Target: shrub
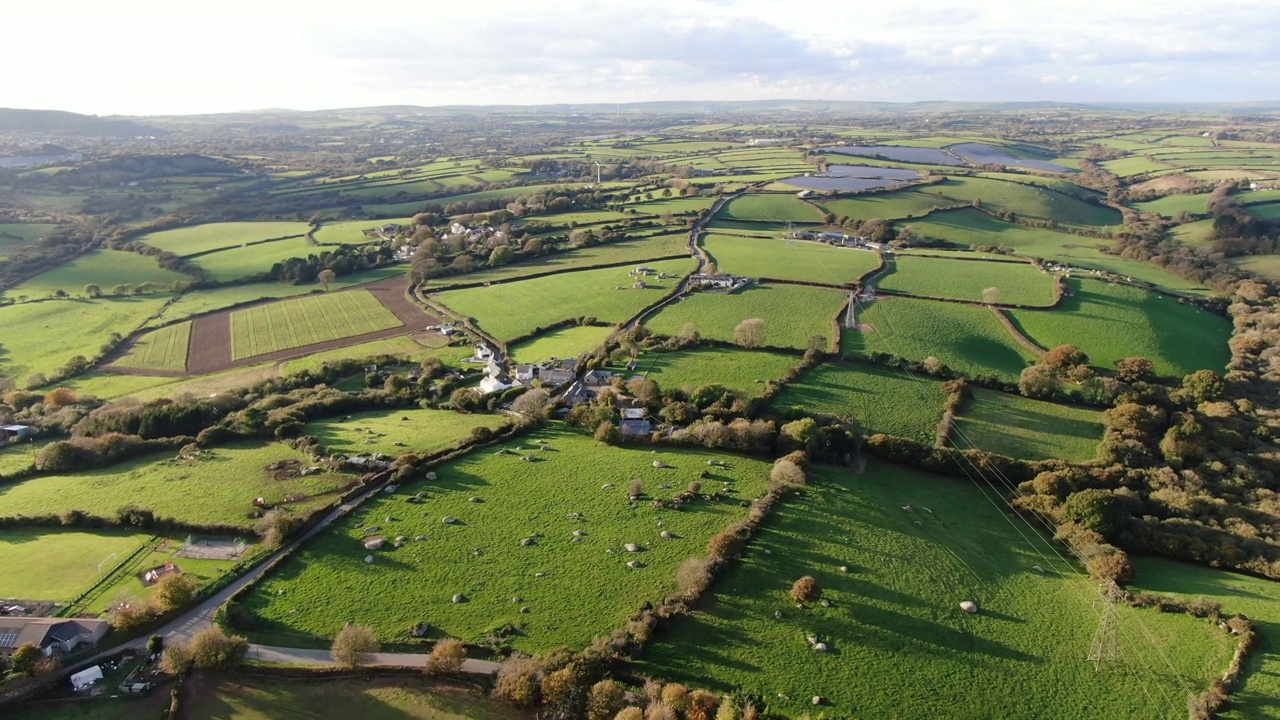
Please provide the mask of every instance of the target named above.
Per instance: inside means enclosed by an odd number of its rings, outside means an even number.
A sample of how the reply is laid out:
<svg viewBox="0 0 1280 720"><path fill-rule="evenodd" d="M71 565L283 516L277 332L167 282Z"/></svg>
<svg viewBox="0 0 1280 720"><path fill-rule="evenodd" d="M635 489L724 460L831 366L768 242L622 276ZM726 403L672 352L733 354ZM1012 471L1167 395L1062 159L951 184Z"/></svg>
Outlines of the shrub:
<svg viewBox="0 0 1280 720"><path fill-rule="evenodd" d="M35 673L37 663L43 658L43 654L39 647L32 643L24 643L14 650L10 658L12 672L29 676Z"/></svg>
<svg viewBox="0 0 1280 720"><path fill-rule="evenodd" d="M817 580L811 576L804 576L797 580L793 585L790 592L791 597L798 602L813 602L818 600L821 596L821 589Z"/></svg>
<svg viewBox="0 0 1280 720"><path fill-rule="evenodd" d="M211 626L199 631L190 641L189 648L192 660L196 666L203 668L225 669L240 663L247 652L248 643L245 638L237 636L228 636L215 626Z"/></svg>
<svg viewBox="0 0 1280 720"><path fill-rule="evenodd" d="M118 631L124 632L143 625L153 619L155 615L154 611L143 602L138 601L120 604L110 612L108 620L112 628Z"/></svg>
<svg viewBox="0 0 1280 720"><path fill-rule="evenodd" d="M678 683L670 683L664 686L661 698L663 703L667 704L674 710L678 712L684 712L688 706L689 702L689 690L685 685Z"/></svg>
<svg viewBox="0 0 1280 720"><path fill-rule="evenodd" d="M588 720L611 720L624 708L625 698L622 687L617 681L610 679L603 679L593 685L588 694L586 715Z"/></svg>
<svg viewBox="0 0 1280 720"><path fill-rule="evenodd" d="M162 576L156 584L156 588L152 600L160 611L166 611L173 610L191 603L194 599L198 590L198 586L195 580L189 576L176 572L172 572Z"/></svg>
<svg viewBox="0 0 1280 720"><path fill-rule="evenodd" d="M769 487L771 491L778 491L796 488L804 485L806 481L805 472L797 465L785 459L776 461L771 471Z"/></svg>
<svg viewBox="0 0 1280 720"><path fill-rule="evenodd" d="M719 697L705 690L695 690L690 694L688 706L685 711L686 720L713 720L718 717L717 710L719 703Z"/></svg>
<svg viewBox="0 0 1280 720"><path fill-rule="evenodd" d="M369 627L355 624L347 624L336 635L331 648L331 654L335 663L341 667L352 668L367 664L370 659L370 655L379 651L381 646L373 632Z"/></svg>
<svg viewBox="0 0 1280 720"><path fill-rule="evenodd" d="M446 638L436 643L432 651L427 657L424 670L428 675L453 673L461 670L467 655L465 646L462 641L455 638Z"/></svg>
<svg viewBox="0 0 1280 720"><path fill-rule="evenodd" d="M644 711L638 707L633 706L622 709L614 716L613 720L644 720Z"/></svg>
<svg viewBox="0 0 1280 720"><path fill-rule="evenodd" d="M740 553L745 541L734 529L727 529L711 537L708 542L707 549L708 555L713 558L725 560L729 559Z"/></svg>
<svg viewBox="0 0 1280 720"><path fill-rule="evenodd" d="M273 548L282 545L285 539L296 529L297 521L281 508L275 508L265 513L255 526L255 531L262 540L265 546Z"/></svg>
<svg viewBox="0 0 1280 720"><path fill-rule="evenodd" d="M160 659L160 668L166 673L172 675L181 675L188 669L191 663L191 656L188 646L184 643L177 641L171 641L166 646Z"/></svg>
<svg viewBox="0 0 1280 720"><path fill-rule="evenodd" d="M538 700L538 663L531 657L519 654L510 656L500 664L495 681L493 692L499 698L523 707L531 707Z"/></svg>

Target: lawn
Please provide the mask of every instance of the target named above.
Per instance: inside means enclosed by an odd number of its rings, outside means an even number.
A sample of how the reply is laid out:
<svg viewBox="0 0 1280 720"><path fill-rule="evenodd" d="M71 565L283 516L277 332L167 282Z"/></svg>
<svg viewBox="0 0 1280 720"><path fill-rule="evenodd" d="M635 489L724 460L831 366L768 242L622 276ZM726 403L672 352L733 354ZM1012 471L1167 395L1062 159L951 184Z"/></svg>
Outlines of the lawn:
<svg viewBox="0 0 1280 720"><path fill-rule="evenodd" d="M59 300L22 303L0 307L0 375L22 380L30 373L50 374L76 355L91 358L99 354L103 342L113 331L127 335L160 309L170 296L164 295L148 295L143 297Z"/></svg>
<svg viewBox="0 0 1280 720"><path fill-rule="evenodd" d="M99 563L107 560L101 571L108 572L129 555L151 539L149 534L100 530L92 532L38 528L20 528L0 531L0 598L12 598L29 600L70 601L87 589L99 578Z"/></svg>
<svg viewBox="0 0 1280 720"><path fill-rule="evenodd" d="M498 428L507 417L503 415L464 414L451 411L415 408L371 411L345 416L350 418L314 421L306 425L305 434L314 435L326 450L349 455L368 453L379 453L395 456L410 452L428 454L448 448L469 436L472 429L477 427Z"/></svg>
<svg viewBox="0 0 1280 720"><path fill-rule="evenodd" d="M718 271L756 278L762 277L817 282L836 285L857 280L877 266L878 260L876 254L870 251L848 248L840 248L817 242L710 233L703 237L703 245L716 263Z"/></svg>
<svg viewBox="0 0 1280 720"><path fill-rule="evenodd" d="M329 293L259 305L231 313L232 358L238 360L262 354L370 333L403 325L402 321L368 290L350 290L340 293Z"/></svg>
<svg viewBox="0 0 1280 720"><path fill-rule="evenodd" d="M759 692L774 710L796 716L810 708L810 697L822 696L824 713L867 718L1122 718L1183 720L1186 690L1203 691L1210 674L1224 669L1233 648L1230 639L1203 619L1121 609L1116 633L1125 664L1101 673L1085 660L1098 620L1096 585L1049 551L1045 540L1004 513L1002 501L985 499L967 482L876 462L864 473L821 467L801 497L786 501L752 542L741 563L723 577L693 615L679 618L647 648L636 670L720 691ZM786 592L802 574L816 577L830 606L797 607ZM805 639L815 633L830 651L816 654ZM961 601L974 601L982 611L971 616L958 609ZM1033 572L1034 565L1048 566L1048 573ZM1134 667L1155 669L1134 676ZM1167 656L1176 678L1162 661Z"/></svg>
<svg viewBox="0 0 1280 720"><path fill-rule="evenodd" d="M595 266L618 263L640 262L657 258L688 254L688 233L666 233L652 236L615 241L574 250L563 251L507 266L439 279L430 284L442 287L454 284L508 281L534 274L562 271L571 271Z"/></svg>
<svg viewBox="0 0 1280 720"><path fill-rule="evenodd" d="M38 298L51 296L59 289L72 296L83 296L85 286L90 283L98 285L102 293L111 293L113 286L123 284L158 283L162 291L168 292L175 282L191 280L189 276L161 268L153 258L130 252L113 250L94 250L71 260L24 282L4 293L6 297L12 299L21 297Z"/></svg>
<svg viewBox="0 0 1280 720"><path fill-rule="evenodd" d="M168 326L142 335L127 353L112 364L120 367L152 370L182 372L186 370L191 327L191 322L187 321Z"/></svg>
<svg viewBox="0 0 1280 720"><path fill-rule="evenodd" d="M1229 320L1180 302L1176 298L1103 281L1073 278L1066 281L1070 295L1053 311L1013 310L1008 314L1026 334L1044 347L1050 348L1064 344L1075 345L1088 354L1093 365L1110 369L1116 359L1134 356L1151 358L1159 374L1181 376L1204 368L1222 372L1230 357L1227 344L1232 328Z"/></svg>
<svg viewBox="0 0 1280 720"><path fill-rule="evenodd" d="M901 370L860 363L826 363L803 373L799 379L790 384L772 401L780 409L791 408L843 418L854 417L868 434L883 433L912 439L932 445L942 414L942 382L926 375L911 376Z"/></svg>
<svg viewBox="0 0 1280 720"><path fill-rule="evenodd" d="M138 240L152 246L183 256L220 249L237 247L247 243L270 239L301 236L307 232L309 226L300 222L222 222L183 227L153 233L142 236Z"/></svg>
<svg viewBox="0 0 1280 720"><path fill-rule="evenodd" d="M436 469L440 479L402 484L396 493L381 495L292 555L275 574L264 579L244 602L265 630L331 637L348 620L372 626L382 640L408 640L407 628L424 621L435 631L473 641L488 630L510 624L517 629L510 642L522 650L537 651L560 645L583 648L594 636L618 627L647 600L656 601L675 588L675 570L686 558L703 554L707 538L747 512L737 501L758 496L765 489L770 465L765 461L691 449L603 447L586 435L553 427L504 445L512 454L489 451L470 454ZM713 457L729 463L701 482L710 490L729 485L732 502L695 501L682 511L652 509L648 498L669 498L699 476ZM400 549L365 550L360 539L373 534L409 539ZM632 478L644 482L645 500L630 504L625 494ZM521 461L540 440L552 449L532 452L538 462ZM334 597L361 597L358 603L334 603ZM628 554L622 545L634 542L642 551ZM407 502L420 491L427 496L419 503ZM454 594L463 594L466 602L451 603ZM460 521L452 525L441 523L447 515ZM662 539L663 522L673 538ZM531 546L521 541L540 533ZM659 458L671 467L652 467ZM586 533L574 543L574 529Z"/></svg>
<svg viewBox="0 0 1280 720"><path fill-rule="evenodd" d="M484 287L442 292L433 297L455 311L475 319L480 327L501 340L525 335L561 320L586 316L605 322L620 322L644 307L658 301L678 284L681 278L692 269L692 259L679 259L645 263L649 268L672 276L662 281L653 275L645 277L646 288L632 288L636 278L629 275L631 268L619 267L571 272Z"/></svg>
<svg viewBox="0 0 1280 720"><path fill-rule="evenodd" d="M749 397L758 397L763 393L766 381L779 379L789 370L801 361L796 355L767 351L714 347L701 347L691 350L646 352L638 358L636 372L656 381L664 392L680 389L693 390L705 385L718 384L743 391Z"/></svg>
<svg viewBox="0 0 1280 720"><path fill-rule="evenodd" d="M1022 459L1032 460L1058 458L1074 462L1085 462L1095 458L1103 430L1100 411L1046 402L980 388L972 387L973 396L959 417L951 438L951 446L963 449L974 447Z"/></svg>
<svg viewBox="0 0 1280 720"><path fill-rule="evenodd" d="M1008 381L1015 381L1022 370L1036 359L1035 355L1016 341L989 309L968 305L899 297L878 300L860 307L858 321L868 329L844 329L842 350L868 355L879 351L915 360L923 360L932 356L954 369L973 375L994 374Z"/></svg>
<svg viewBox="0 0 1280 720"><path fill-rule="evenodd" d="M880 289L927 297L946 298L979 302L984 301L987 288L997 288L997 303L1015 305L1052 306L1054 299L1054 277L1026 262L987 262L901 255L888 262L886 274L877 276L875 283Z"/></svg>
<svg viewBox="0 0 1280 720"><path fill-rule="evenodd" d="M218 281L228 281L253 276L270 271L274 264L293 258L305 258L313 254L317 255L323 250L309 244L303 236L294 238L278 240L248 247L227 249L200 256L194 262L205 270L210 279Z"/></svg>
<svg viewBox="0 0 1280 720"><path fill-rule="evenodd" d="M520 362L539 362L553 358L577 358L581 353L593 351L613 332L613 328L587 325L572 325L551 330L541 334L534 338L514 345L509 350L513 360Z"/></svg>
<svg viewBox="0 0 1280 720"><path fill-rule="evenodd" d="M1258 633L1258 641L1246 662L1243 686L1232 692L1230 705L1215 716L1224 720L1280 720L1280 639L1280 585L1273 581L1161 558L1144 556L1135 558L1136 580L1130 588L1186 597L1202 597L1221 602L1225 613L1243 613L1252 620Z"/></svg>
<svg viewBox="0 0 1280 720"><path fill-rule="evenodd" d="M296 459L309 466L312 458L279 443L218 447L194 459L178 460L172 452L158 453L123 462L110 467L71 474L39 476L0 487L0 516L60 514L77 508L91 514L110 517L123 505L133 504L152 509L158 517L171 517L181 522L225 525L248 528L254 523L248 516L253 498L264 497L269 503L279 503L289 496L305 495L308 499L283 506L300 516L334 500L330 493L351 483L350 475L325 473L277 481L264 466L279 460Z"/></svg>
<svg viewBox="0 0 1280 720"><path fill-rule="evenodd" d="M301 682L258 678L215 676L202 679L201 691L183 703L183 717L189 720L308 720L316 718L360 718L364 720L486 720L499 717L517 720L532 720L534 714L480 694L445 685L430 685L417 678L366 678L331 680L323 682ZM78 717L51 715L49 720L78 720Z"/></svg>
<svg viewBox="0 0 1280 720"><path fill-rule="evenodd" d="M814 207L800 200L792 193L781 194L747 194L734 199L727 203L718 215L730 219L746 221L758 221L820 223L823 217Z"/></svg>
<svg viewBox="0 0 1280 720"><path fill-rule="evenodd" d="M686 324L690 322L703 338L732 342L735 328L743 319L760 318L766 321L764 346L806 349L811 336L821 336L832 343L833 319L845 303L847 295L843 292L821 288L787 285L751 285L730 295L714 293L695 293L663 309L644 323L655 333L674 336L681 334Z"/></svg>

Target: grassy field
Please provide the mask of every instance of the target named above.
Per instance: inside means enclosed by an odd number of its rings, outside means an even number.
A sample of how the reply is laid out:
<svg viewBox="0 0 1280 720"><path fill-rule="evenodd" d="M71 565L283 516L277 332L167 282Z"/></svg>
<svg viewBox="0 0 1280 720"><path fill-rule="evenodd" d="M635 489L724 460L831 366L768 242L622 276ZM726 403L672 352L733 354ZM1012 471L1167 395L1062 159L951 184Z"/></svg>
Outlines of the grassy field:
<svg viewBox="0 0 1280 720"><path fill-rule="evenodd" d="M761 693L773 710L795 715L811 708L810 697L823 696L823 712L865 718L1118 718L1180 720L1186 717L1184 686L1199 693L1212 672L1221 672L1232 651L1231 640L1204 620L1182 615L1121 612L1117 635L1126 665L1101 673L1085 660L1098 620L1096 585L1047 551L1046 542L1024 526L1017 532L1000 510L964 481L878 463L863 474L823 467L799 499L788 500L753 541L740 565L729 572L693 615L680 618L647 648L637 670L721 691L739 689ZM830 606L797 607L786 594L793 581L804 574L816 577ZM815 633L831 650L816 654L804 638ZM976 602L982 611L970 616L957 607L964 600ZM1136 677L1127 668L1155 666L1156 671ZM1050 567L1048 574L1032 572L1033 564ZM1153 645L1173 664L1168 671Z"/></svg>
<svg viewBox="0 0 1280 720"><path fill-rule="evenodd" d="M288 375L304 370L317 371L327 363L349 358L362 359L380 355L390 355L408 361L417 362L428 357L438 357L446 366L457 367L461 359L470 357L470 347L449 347L437 336L423 337L424 344L407 335L401 335L314 353L304 357L287 361L281 365L281 375Z"/></svg>
<svg viewBox="0 0 1280 720"><path fill-rule="evenodd" d="M864 250L834 247L823 243L804 241L790 241L773 237L765 238L711 233L704 236L703 246L716 262L719 271L756 278L763 277L818 282L836 285L856 280L875 268L879 262L874 252Z"/></svg>
<svg viewBox="0 0 1280 720"><path fill-rule="evenodd" d="M744 319L761 318L766 321L764 345L805 349L811 336L821 336L832 342L832 320L846 301L846 294L839 291L811 287L784 285L751 285L730 295L711 293L696 293L661 310L646 321L646 325L657 334L679 335L686 323L692 323L701 336L710 339L732 342L734 328Z"/></svg>
<svg viewBox="0 0 1280 720"><path fill-rule="evenodd" d="M1028 460L1059 458L1075 462L1084 462L1095 458L1103 430L1100 411L1050 403L974 387L972 398L960 415L950 445L963 449L974 447Z"/></svg>
<svg viewBox="0 0 1280 720"><path fill-rule="evenodd" d="M1156 212L1167 218L1172 218L1180 212L1195 213L1207 213L1207 206L1208 194L1201 193L1199 194L1180 194L1170 195L1151 201L1133 204L1136 208L1145 212Z"/></svg>
<svg viewBox="0 0 1280 720"><path fill-rule="evenodd" d="M613 328L587 325L576 325L556 329L545 332L532 339L513 345L510 349L510 354L516 362L540 362L553 358L576 358L582 353L594 350L612 333Z"/></svg>
<svg viewBox="0 0 1280 720"><path fill-rule="evenodd" d="M22 380L30 373L51 373L79 354L90 359L98 354L103 343L110 333L128 334L161 308L168 296L151 295L142 297L65 300L23 303L0 307L0 375Z"/></svg>
<svg viewBox="0 0 1280 720"><path fill-rule="evenodd" d="M721 211L720 216L731 219L751 221L798 222L818 223L822 221L821 214L810 205L806 204L791 193L783 194L747 194L734 199L727 203Z"/></svg>
<svg viewBox="0 0 1280 720"><path fill-rule="evenodd" d="M656 302L679 282L679 278L691 271L693 263L690 258L646 263L649 268L674 276L662 281L652 275L645 277L646 289L635 289L627 267L608 268L559 274L516 282L439 293L435 298L457 312L476 319L480 327L500 339L520 336L567 318L590 316L606 322L619 322L647 305ZM513 308L521 308L519 313L512 312Z"/></svg>
<svg viewBox="0 0 1280 720"><path fill-rule="evenodd" d="M765 381L780 379L788 369L799 363L800 357L781 353L754 350L703 347L692 350L647 352L638 358L635 374L642 374L656 381L664 391L679 389L693 390L703 385L718 384L743 391L750 397L757 397L765 390Z"/></svg>
<svg viewBox="0 0 1280 720"><path fill-rule="evenodd" d="M1213 219L1204 219L1175 226L1169 231L1172 238L1184 244L1196 247L1208 247L1212 244Z"/></svg>
<svg viewBox="0 0 1280 720"><path fill-rule="evenodd" d="M1245 666L1244 684L1232 692L1230 705L1216 716L1224 720L1280 720L1280 632L1280 586L1276 582L1162 558L1135 557L1136 579L1131 588L1184 597L1203 597L1221 602L1225 613L1243 613L1253 621L1259 639Z"/></svg>
<svg viewBox="0 0 1280 720"><path fill-rule="evenodd" d="M35 453L50 441L46 439L6 443L0 448L0 477L8 475L25 470L34 464Z"/></svg>
<svg viewBox="0 0 1280 720"><path fill-rule="evenodd" d="M990 311L981 307L900 297L878 300L863 307L857 322L870 326L869 331L845 329L841 345L845 351L865 354L884 352L919 361L932 356L953 368L973 375L995 374L1006 380L1015 381L1022 370L1037 357L1017 342Z"/></svg>
<svg viewBox="0 0 1280 720"><path fill-rule="evenodd" d="M238 247L247 243L276 238L303 236L309 228L302 222L223 222L183 227L144 235L137 240L152 246L183 256L220 249Z"/></svg>
<svg viewBox="0 0 1280 720"><path fill-rule="evenodd" d="M302 683L267 679L217 676L202 679L199 691L184 704L183 717L189 720L302 720L337 717L367 720L487 720L491 718L511 718L515 720L532 720L533 714L479 694L444 685L430 685L419 679L391 678L364 678ZM50 720L75 720L53 716Z"/></svg>
<svg viewBox="0 0 1280 720"><path fill-rule="evenodd" d="M1134 278L1168 290L1204 295L1211 294L1208 289L1142 262L1101 252L1098 248L1109 245L1109 241L1002 222L977 210L967 208L929 215L929 219L912 221L909 226L922 236L970 246L1006 246L1023 255L1053 260L1076 267L1105 270Z"/></svg>
<svg viewBox="0 0 1280 720"><path fill-rule="evenodd" d="M1063 344L1075 345L1088 354L1092 365L1110 369L1116 359L1140 355L1152 360L1159 374L1181 376L1203 368L1222 372L1230 356L1227 344L1232 324L1226 319L1178 302L1175 298L1102 281L1072 278L1066 281L1070 294L1054 311L1016 310L1008 312L1016 324L1030 337L1048 349Z"/></svg>
<svg viewBox="0 0 1280 720"><path fill-rule="evenodd" d="M1021 216L1056 220L1065 225L1094 226L1119 224L1122 218L1118 212L1104 206L1085 202L1077 198L1023 184L987 178L953 178L941 184L864 196L819 201L823 208L838 217L844 215L861 219L873 218L896 219L922 215L935 207L943 208L969 204L979 199L984 208L993 211L1007 210Z"/></svg>
<svg viewBox="0 0 1280 720"><path fill-rule="evenodd" d="M1280 282L1280 255L1241 256L1229 259L1232 263L1263 278L1276 282Z"/></svg>
<svg viewBox="0 0 1280 720"><path fill-rule="evenodd" d="M537 441L549 442L550 451L534 451L539 462L522 462L520 454L473 453L437 469L439 480L403 484L395 494L380 496L287 559L279 572L263 580L245 602L268 630L331 637L347 620L371 625L383 640L406 640L409 626L425 620L438 632L473 640L488 630L510 624L518 629L511 642L523 650L540 650L563 644L581 648L595 635L619 626L646 600L656 600L675 588L675 569L686 557L701 555L707 538L745 512L736 499L754 497L763 491L769 471L768 462L697 450L645 449L598 446L589 436L551 427L503 446L529 448ZM633 508L625 496L630 479L642 479L647 497L670 497L698 477L710 458L728 459L730 466L702 481L708 490L730 484L734 502L696 502L681 512L654 510L646 499ZM371 534L364 526L378 526L377 535L411 537L403 548L372 551L374 561L367 565L361 538ZM335 603L332 598L347 595L363 598L360 603ZM423 503L405 502L418 491L427 494ZM661 539L659 517L674 537ZM624 543L641 545L642 552L626 553ZM530 547L521 544L532 533L542 533ZM663 470L651 466L659 458L672 466ZM586 532L579 543L572 542L574 529ZM465 595L467 602L451 603L454 593ZM445 515L459 519L455 525L442 524ZM643 567L628 568L628 560L639 560Z"/></svg>
<svg viewBox="0 0 1280 720"><path fill-rule="evenodd" d="M118 367L180 372L186 370L191 328L191 321L174 324L142 335L127 353L113 363Z"/></svg>
<svg viewBox="0 0 1280 720"><path fill-rule="evenodd" d="M1054 300L1054 277L1028 263L962 261L937 258L903 255L894 259L889 265L887 274L877 276L875 283L879 288L922 296L983 302L985 289L994 287L998 289L998 303L1043 306L1051 306Z"/></svg>
<svg viewBox="0 0 1280 720"><path fill-rule="evenodd" d="M397 218L356 220L332 222L326 222L312 234L317 245L363 244L378 239L378 237L365 235L364 231L374 229L389 223L404 225L411 224L412 218L399 217Z"/></svg>
<svg viewBox="0 0 1280 720"><path fill-rule="evenodd" d="M153 509L157 516L172 517L185 523L222 524L248 528L254 523L247 515L255 497L264 497L268 502L279 503L289 496L306 495L307 499L285 505L294 514L304 514L334 499L320 494L335 491L351 482L351 476L325 473L285 480L275 480L265 466L278 460L295 459L308 466L311 458L279 443L220 447L191 460L178 460L169 452L144 456L106 468L65 475L44 475L0 487L0 516L59 514L76 508L100 516L114 516L117 509L130 503Z"/></svg>
<svg viewBox="0 0 1280 720"><path fill-rule="evenodd" d="M1118 176L1123 177L1168 169L1169 165L1156 162L1145 156L1136 156L1106 161L1100 165L1110 172Z"/></svg>
<svg viewBox="0 0 1280 720"><path fill-rule="evenodd" d="M245 247L228 249L201 256L194 263L205 269L209 278L218 281L228 281L252 276L270 271L274 264L293 258L305 258L313 254L317 254L322 250L309 244L305 238L299 237Z"/></svg>
<svg viewBox="0 0 1280 720"><path fill-rule="evenodd" d="M325 294L259 305L231 313L232 357L237 360L276 351L374 332L403 325L402 321L367 290L350 290L339 293Z"/></svg>
<svg viewBox="0 0 1280 720"><path fill-rule="evenodd" d="M942 413L943 394L940 381L924 375L912 377L900 370L859 363L835 364L827 363L807 371L796 381L788 385L772 402L777 408L796 408L810 412L845 418L854 417L868 433L885 433L932 444Z"/></svg>
<svg viewBox="0 0 1280 720"><path fill-rule="evenodd" d="M575 250L560 252L525 262L437 280L434 285L508 281L534 274L574 270L597 265L631 262L639 263L655 258L688 254L688 233L663 233L652 236L606 243Z"/></svg>
<svg viewBox="0 0 1280 720"><path fill-rule="evenodd" d="M92 532L54 530L42 528L21 528L0 531L0 598L13 598L30 600L71 601L99 578L98 565L115 553L117 558L108 561L102 568L105 573L148 541L151 536L147 534L101 530Z"/></svg>
<svg viewBox="0 0 1280 720"><path fill-rule="evenodd" d="M465 414L442 410L426 409L395 409L364 412L351 415L350 419L317 421L307 424L305 433L316 436L326 450L351 455L366 453L379 453L395 456L410 452L426 454L445 449L468 437L474 427L498 428L506 418L502 415Z"/></svg>
<svg viewBox="0 0 1280 720"><path fill-rule="evenodd" d="M0 247L9 244L21 244L41 239L55 229L56 225L44 223L0 223Z"/></svg>
<svg viewBox="0 0 1280 720"><path fill-rule="evenodd" d="M97 284L104 293L110 293L113 286L120 284L136 284L151 282L160 284L166 293L176 282L190 280L188 276L161 268L155 259L131 252L112 250L94 250L22 283L4 293L6 297L12 299L21 297L38 298L51 296L58 289L74 296L83 296L86 284Z"/></svg>

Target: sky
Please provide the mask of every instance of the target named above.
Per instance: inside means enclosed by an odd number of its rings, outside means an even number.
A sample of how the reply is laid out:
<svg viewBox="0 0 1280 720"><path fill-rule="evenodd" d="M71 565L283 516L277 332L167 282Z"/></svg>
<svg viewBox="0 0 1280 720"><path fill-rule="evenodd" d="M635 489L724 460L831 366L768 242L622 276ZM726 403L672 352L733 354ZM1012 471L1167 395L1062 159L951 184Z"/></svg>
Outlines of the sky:
<svg viewBox="0 0 1280 720"><path fill-rule="evenodd" d="M356 1L199 0L68 2L7 0L0 12L8 31L0 48L0 107L55 109L103 115L188 114L278 108L307 110L382 105L464 105L787 99L890 101L1210 102L1280 99L1280 1L1242 0L1225 3L1177 0L964 0L596 0Z"/></svg>

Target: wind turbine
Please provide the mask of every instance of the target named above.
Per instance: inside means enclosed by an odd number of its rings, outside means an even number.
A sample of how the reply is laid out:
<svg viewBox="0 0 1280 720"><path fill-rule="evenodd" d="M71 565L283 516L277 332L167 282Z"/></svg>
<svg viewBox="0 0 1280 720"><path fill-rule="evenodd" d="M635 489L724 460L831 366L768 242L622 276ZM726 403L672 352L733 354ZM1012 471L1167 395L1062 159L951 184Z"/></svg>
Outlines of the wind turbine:
<svg viewBox="0 0 1280 720"><path fill-rule="evenodd" d="M601 171L602 165L597 161L593 161L596 166L597 170L597 186L601 185Z"/></svg>

